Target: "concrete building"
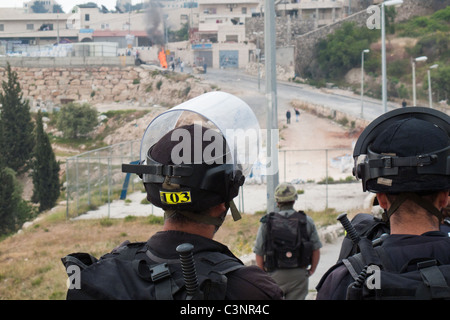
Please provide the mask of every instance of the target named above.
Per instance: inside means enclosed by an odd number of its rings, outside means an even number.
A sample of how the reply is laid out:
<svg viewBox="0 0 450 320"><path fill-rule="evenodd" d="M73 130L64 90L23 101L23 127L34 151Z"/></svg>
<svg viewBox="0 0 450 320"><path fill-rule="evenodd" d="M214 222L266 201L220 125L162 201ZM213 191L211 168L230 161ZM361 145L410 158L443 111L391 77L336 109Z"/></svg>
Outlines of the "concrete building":
<svg viewBox="0 0 450 320"><path fill-rule="evenodd" d="M192 35L191 41L194 58L194 63L201 66L205 64L210 67L219 68L243 68L248 63L250 51L254 50L254 46L247 44L245 20L253 16L252 14L257 13L261 0L198 0L198 25L197 29Z"/></svg>
<svg viewBox="0 0 450 320"><path fill-rule="evenodd" d="M67 23L67 19L69 18L69 14L65 14L43 13L39 14L27 13L22 9L3 8L0 11L0 40L32 45L46 45L56 43L58 38L61 40L65 39L69 41L78 41L78 31L70 27Z"/></svg>
<svg viewBox="0 0 450 320"><path fill-rule="evenodd" d="M333 23L337 20L342 19L348 12L348 4L349 0L342 1L336 0L277 0L275 4L276 10L279 16L290 16L297 17L304 20L314 20L316 28ZM347 2L347 5L344 3Z"/></svg>

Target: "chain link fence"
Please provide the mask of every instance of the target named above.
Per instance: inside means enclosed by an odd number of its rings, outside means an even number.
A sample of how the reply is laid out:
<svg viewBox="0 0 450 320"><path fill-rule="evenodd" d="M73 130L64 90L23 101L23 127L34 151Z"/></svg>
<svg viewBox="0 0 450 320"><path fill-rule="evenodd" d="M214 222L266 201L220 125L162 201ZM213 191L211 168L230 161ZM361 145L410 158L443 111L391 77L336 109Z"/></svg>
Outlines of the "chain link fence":
<svg viewBox="0 0 450 320"><path fill-rule="evenodd" d="M124 185L133 190L135 186L132 178L128 186L125 179L127 174L122 173L121 167L123 163L129 163L140 159L140 140L133 140L90 151L66 159L66 218L72 218L84 213L106 203L109 204L115 199L119 198Z"/></svg>
<svg viewBox="0 0 450 320"><path fill-rule="evenodd" d="M112 201L121 198L138 190L140 193L143 189L140 181L134 174L128 175L120 170L122 163L129 163L139 160L140 148L140 140L134 140L113 145L68 158L66 164L66 196L67 202L66 215L68 219L73 218L102 206L108 206L106 217L110 217L110 205ZM279 178L280 183L286 181L296 184L298 189L304 189L320 187L320 201L324 207L335 207L341 199L329 195L329 186L339 183L346 183L355 181L352 175L353 160L352 155L352 149L348 148L340 149L290 150L279 150L278 158ZM260 163L256 163L250 175L246 180L243 190L251 189L252 185L260 190L261 204L265 201L264 187L266 180L264 166ZM250 197L247 192L241 192L239 196L235 201L239 208L244 210L250 201L246 197ZM148 213L152 213L154 209L148 207ZM143 194L141 198L146 198Z"/></svg>

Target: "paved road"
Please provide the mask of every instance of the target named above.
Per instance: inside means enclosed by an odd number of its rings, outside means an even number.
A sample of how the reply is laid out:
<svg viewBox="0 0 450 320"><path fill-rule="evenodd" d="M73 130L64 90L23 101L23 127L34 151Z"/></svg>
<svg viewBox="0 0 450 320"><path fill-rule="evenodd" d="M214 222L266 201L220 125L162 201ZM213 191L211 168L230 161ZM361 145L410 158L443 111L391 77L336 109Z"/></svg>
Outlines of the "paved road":
<svg viewBox="0 0 450 320"><path fill-rule="evenodd" d="M279 117L284 115L289 106L289 102L295 99L329 107L333 109L357 116L361 116L361 101L360 97L349 92L345 92L341 90L327 90L314 88L308 85L282 81L277 81L277 104ZM195 75L216 84L219 88L225 91L228 90L248 103L258 117L261 122L265 124L266 119L265 90L265 79L260 79L260 90L258 90L258 80L256 76L248 75L244 71L235 69L209 69L206 74ZM385 112L380 100L364 97L363 119L372 120ZM388 111L394 108L397 108L401 106L394 103L388 102Z"/></svg>
<svg viewBox="0 0 450 320"><path fill-rule="evenodd" d="M306 300L314 300L315 298L316 292L315 288L326 271L336 263L338 258L343 238L343 236L337 238L331 243L324 243L321 249L321 254L318 266L315 273L309 278L309 293Z"/></svg>

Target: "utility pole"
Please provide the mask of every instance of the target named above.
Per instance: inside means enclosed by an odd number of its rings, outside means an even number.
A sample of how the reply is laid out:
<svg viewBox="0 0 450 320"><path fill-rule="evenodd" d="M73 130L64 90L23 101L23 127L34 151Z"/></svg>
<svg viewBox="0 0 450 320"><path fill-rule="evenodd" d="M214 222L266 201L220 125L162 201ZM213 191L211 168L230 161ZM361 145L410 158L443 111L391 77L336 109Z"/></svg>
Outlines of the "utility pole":
<svg viewBox="0 0 450 320"><path fill-rule="evenodd" d="M60 42L59 29L59 11L58 9L57 20L57 44L58 46Z"/></svg>
<svg viewBox="0 0 450 320"><path fill-rule="evenodd" d="M276 207L274 196L275 189L279 182L278 163L278 151L277 147L278 141L278 128L277 105L276 70L276 52L275 48L276 44L275 37L275 6L273 0L264 0L264 22L265 40L264 44L265 48L265 66L266 76L265 80L267 121L267 206L267 212L271 212L275 211Z"/></svg>

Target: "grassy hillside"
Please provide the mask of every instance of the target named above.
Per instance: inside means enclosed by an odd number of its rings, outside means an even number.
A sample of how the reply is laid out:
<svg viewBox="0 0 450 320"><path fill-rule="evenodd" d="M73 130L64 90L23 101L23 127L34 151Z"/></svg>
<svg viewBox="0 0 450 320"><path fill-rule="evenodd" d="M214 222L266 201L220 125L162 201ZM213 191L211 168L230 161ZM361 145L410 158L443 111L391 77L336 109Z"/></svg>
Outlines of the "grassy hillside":
<svg viewBox="0 0 450 320"><path fill-rule="evenodd" d="M449 99L450 92L450 5L446 8L438 11L431 15L415 17L407 21L392 24L387 28L386 41L386 60L387 64L388 96L389 100L398 101L405 99L410 106L413 99L412 88L412 60L420 56L427 56L427 61L416 63L416 96L421 104L428 106L428 81L427 72L429 67L435 64L440 66L431 70L431 79L434 102ZM351 23L346 23L339 29L318 44L316 62L311 64L311 83L322 87L328 82L332 82L341 87L346 88L350 87L355 92L360 93L361 76L360 72L361 62L361 52L366 49L371 49L364 57L365 85L365 95L381 99L381 42L379 29L370 30L365 27L357 27Z"/></svg>

